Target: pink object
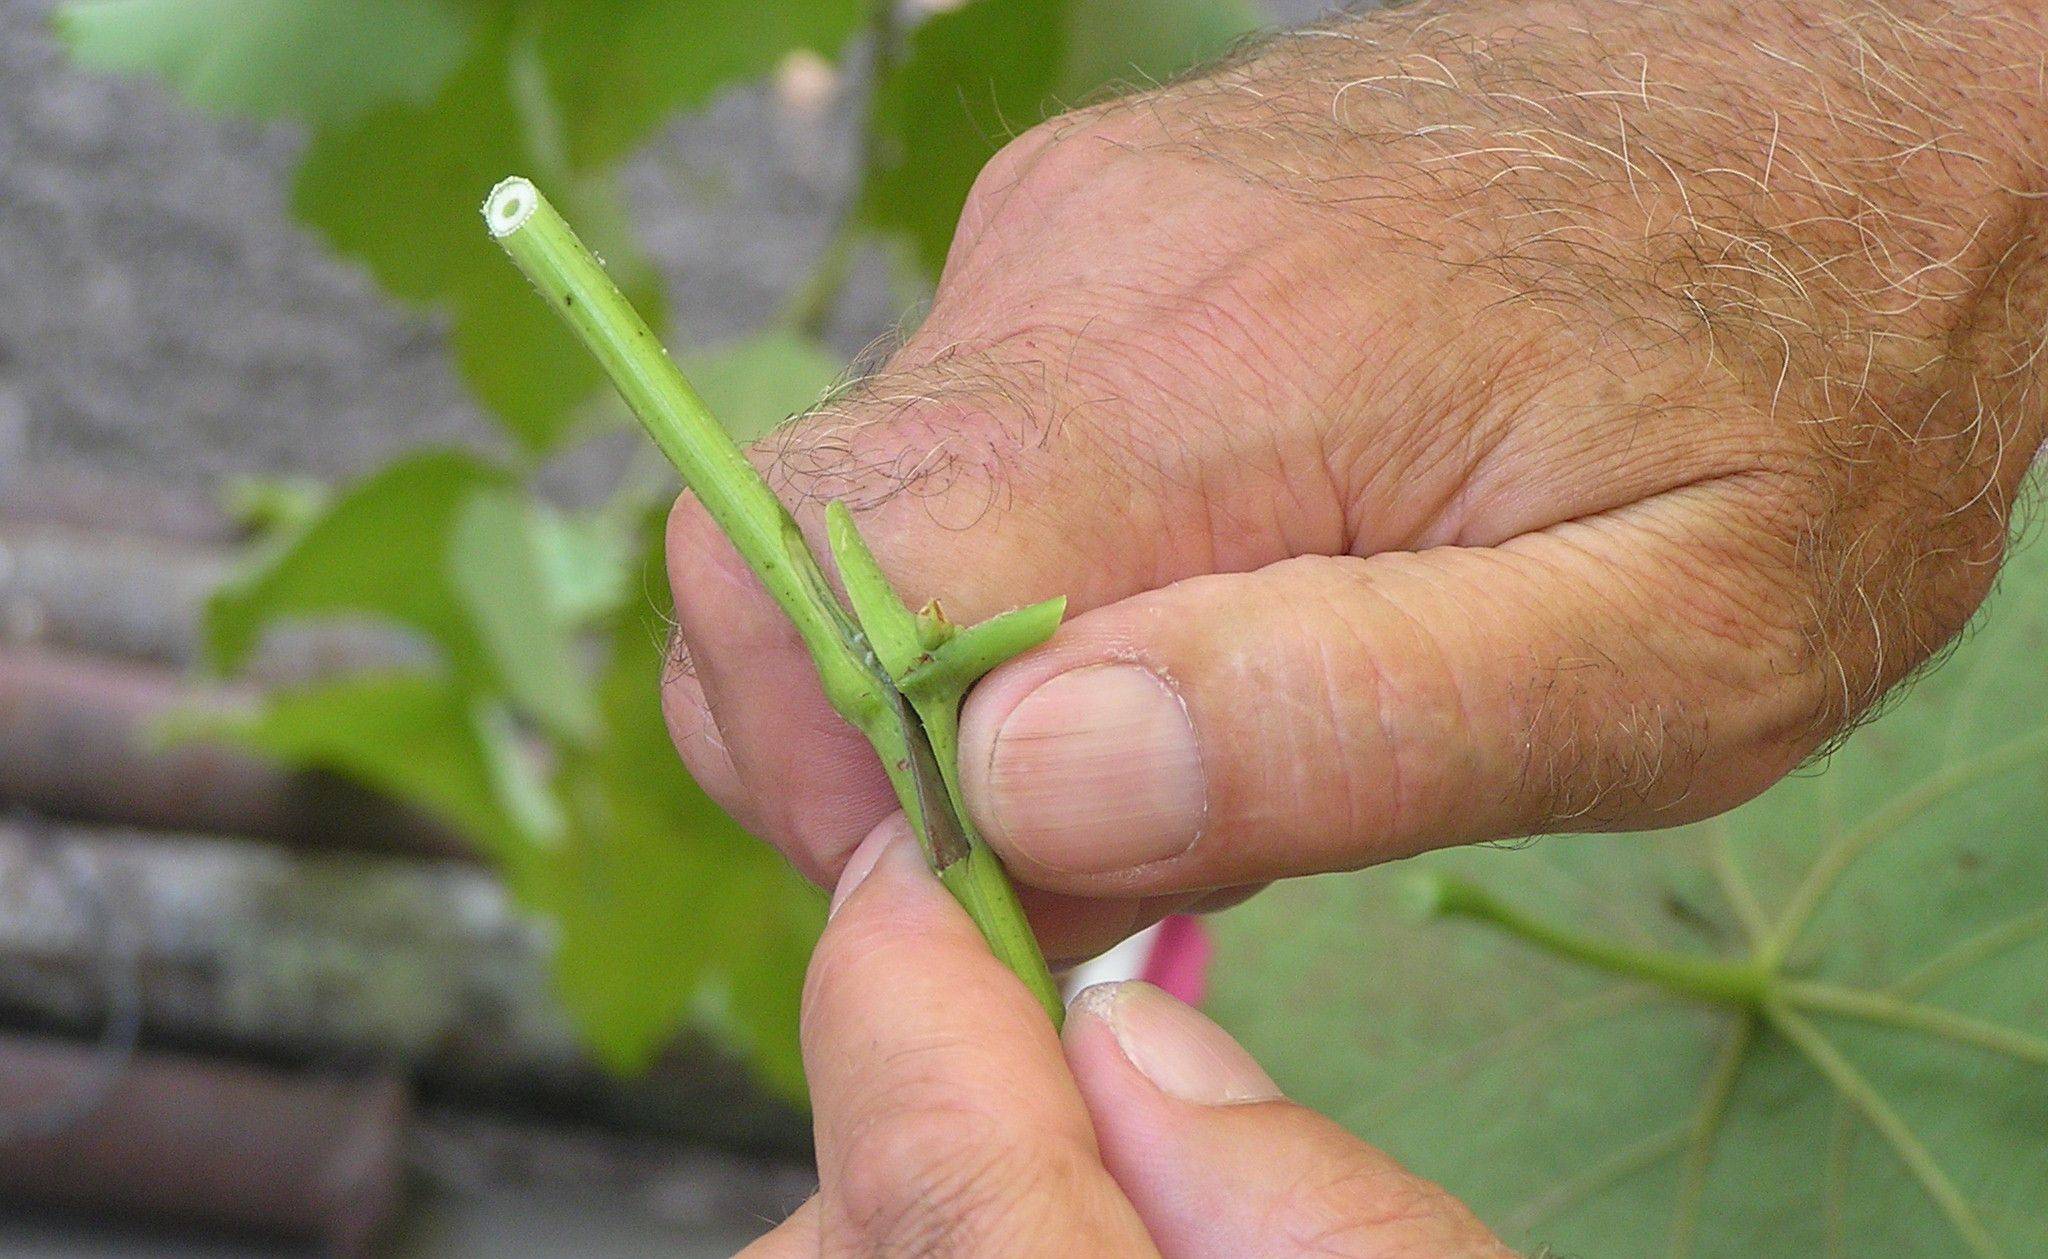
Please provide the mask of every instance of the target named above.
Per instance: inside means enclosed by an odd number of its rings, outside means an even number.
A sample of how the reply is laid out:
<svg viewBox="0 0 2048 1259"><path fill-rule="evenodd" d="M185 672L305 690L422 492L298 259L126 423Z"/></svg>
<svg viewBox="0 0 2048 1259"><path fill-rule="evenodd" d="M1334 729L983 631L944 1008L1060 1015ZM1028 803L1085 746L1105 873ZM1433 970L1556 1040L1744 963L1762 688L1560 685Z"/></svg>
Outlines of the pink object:
<svg viewBox="0 0 2048 1259"><path fill-rule="evenodd" d="M1161 922L1138 977L1160 988L1188 1004L1199 1006L1205 997L1207 976L1214 953L1214 943L1199 918L1176 914Z"/></svg>

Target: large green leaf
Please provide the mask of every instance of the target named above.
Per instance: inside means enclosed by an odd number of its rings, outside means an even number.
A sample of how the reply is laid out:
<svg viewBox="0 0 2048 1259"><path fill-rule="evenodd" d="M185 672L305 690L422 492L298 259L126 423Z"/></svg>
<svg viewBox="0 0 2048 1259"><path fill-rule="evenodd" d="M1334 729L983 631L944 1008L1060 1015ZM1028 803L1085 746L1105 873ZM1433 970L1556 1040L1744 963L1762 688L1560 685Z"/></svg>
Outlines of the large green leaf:
<svg viewBox="0 0 2048 1259"><path fill-rule="evenodd" d="M618 1070L644 1067L690 1013L707 1019L749 1057L766 1080L793 1097L801 1094L795 1007L805 962L823 921L823 899L767 847L743 832L692 783L675 756L660 709L657 683L666 659L657 617L651 611L621 619L600 693L604 739L566 758L560 783L572 820L569 842L553 855L536 883L536 900L556 918L561 934L557 965L558 988L596 1052ZM666 592L657 518L651 525L640 587L658 601Z"/></svg>
<svg viewBox="0 0 2048 1259"><path fill-rule="evenodd" d="M80 64L94 70L155 73L197 105L258 117L294 116L317 124L344 123L372 107L396 100L426 100L464 55L471 26L471 9L455 0L79 0L59 8L53 21Z"/></svg>
<svg viewBox="0 0 2048 1259"><path fill-rule="evenodd" d="M878 89L873 103L876 159L861 201L870 224L908 235L925 270L935 276L943 263L970 186L984 164L1011 136L1070 105L1084 103L1112 85L1171 77L1217 52L1258 23L1246 0L973 0L961 7L935 15L915 29L906 59Z"/></svg>
<svg viewBox="0 0 2048 1259"><path fill-rule="evenodd" d="M446 649L446 676L411 673L342 679L273 694L254 716L187 719L175 733L231 742L289 764L335 770L440 815L496 860L521 903L551 919L557 929L556 984L564 1005L599 1059L622 1072L643 1068L690 1017L719 1032L781 1093L801 1097L795 1009L804 965L822 922L822 896L715 806L684 772L669 740L658 697L665 650L657 607L666 601L658 511L616 540L589 519L548 513L506 492L503 474L464 456L438 453L404 462L338 497L326 512L217 599L210 625L216 658L229 665L244 659L267 626L289 619L359 613L412 626ZM586 611L599 586L606 602L631 598L610 623L605 668L594 684L568 672L556 626ZM576 736L540 746L507 715L514 701L531 711L557 702L575 704ZM637 563L597 583L561 579L576 562L610 562L616 546L632 545Z"/></svg>
<svg viewBox="0 0 2048 1259"><path fill-rule="evenodd" d="M523 34L509 11L480 22L468 56L429 102L391 104L367 114L350 126L320 130L307 150L293 190L293 210L341 252L361 261L388 291L410 300L440 304L452 313L451 340L465 378L514 435L531 449L547 449L574 430L579 409L601 380L594 363L479 227L476 207L490 187L508 172L527 172L546 182L551 196L603 256L638 308L658 323L660 311L650 274L618 217L607 177L568 170L550 144L552 103L534 73L519 74Z"/></svg>
<svg viewBox="0 0 2048 1259"><path fill-rule="evenodd" d="M508 172L532 174L601 255L637 307L658 326L661 311L654 279L626 224L609 171L675 110L700 105L726 86L757 76L796 48L835 54L865 13L863 0L723 0L687 5L638 0L80 0L60 11L59 26L82 63L100 69L155 73L197 103L263 118L296 117L314 126L293 190L293 211L340 252L359 261L392 294L447 310L454 355L470 386L524 446L546 452L574 431L601 379L595 366L480 228L475 210L486 191Z"/></svg>
<svg viewBox="0 0 2048 1259"><path fill-rule="evenodd" d="M1548 1243L1577 1259L1639 1259L1643 1256L2048 1256L2048 695L2048 547L2017 556L1977 631L1952 661L1816 772L1798 776L1723 819L1655 835L1555 838L1518 850L1469 850L1278 889L1225 919L1214 1009L1293 1091L1456 1191L1515 1244ZM1787 959L1791 976L1884 1008L1860 1017L1795 1003L1789 1017L1758 1017L1568 960L1480 920L1417 921L1401 911L1402 892L1424 876L1456 878L1545 923L1643 948L1744 960L1810 903Z"/></svg>
<svg viewBox="0 0 2048 1259"><path fill-rule="evenodd" d="M330 617L349 614L379 617L408 626L444 642L459 638L459 619L448 593L440 559L462 509L474 493L511 484L505 474L474 458L453 452L429 452L400 461L352 488L282 546L216 590L208 609L205 626L208 663L223 673L241 668L273 622L290 617Z"/></svg>
<svg viewBox="0 0 2048 1259"><path fill-rule="evenodd" d="M218 670L233 671L245 663L270 627L289 621L354 617L392 622L417 631L441 649L454 680L473 696L512 704L564 736L587 737L595 720L587 687L573 657L568 613L549 581L533 509L515 494L506 473L464 454L435 452L404 459L342 494L310 525L214 594L205 626L209 659Z"/></svg>
<svg viewBox="0 0 2048 1259"><path fill-rule="evenodd" d="M867 0L697 0L686 4L668 0L542 0L538 5L538 46L554 98L561 102L562 128L570 162L585 167L607 164L629 153L672 111L702 106L723 86L756 78L774 68L789 53L801 49L833 57L864 19Z"/></svg>
<svg viewBox="0 0 2048 1259"><path fill-rule="evenodd" d="M510 491L487 488L471 493L454 519L445 554L445 578L456 603L510 701L564 737L590 738L598 717L575 658L571 618L543 563L539 508L525 498Z"/></svg>
<svg viewBox="0 0 2048 1259"><path fill-rule="evenodd" d="M260 712L245 716L189 715L174 722L168 733L175 737L227 742L292 765L332 770L431 812L473 840L505 870L516 887L540 852L543 838L515 808L508 807L494 748L501 736L475 701L444 681L420 674L392 673L360 676L316 684L270 697Z"/></svg>

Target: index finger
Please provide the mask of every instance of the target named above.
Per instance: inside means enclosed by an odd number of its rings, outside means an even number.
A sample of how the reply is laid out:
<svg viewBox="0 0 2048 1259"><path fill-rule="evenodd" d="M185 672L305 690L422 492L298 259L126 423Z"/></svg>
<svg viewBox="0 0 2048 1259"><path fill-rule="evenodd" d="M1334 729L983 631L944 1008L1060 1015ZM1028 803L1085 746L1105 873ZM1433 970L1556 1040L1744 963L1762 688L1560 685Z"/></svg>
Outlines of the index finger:
<svg viewBox="0 0 2048 1259"><path fill-rule="evenodd" d="M830 922L812 960L804 997L803 1046L813 1097L820 1182L819 1226L827 1252L1004 1255L1076 1254L1143 1257L1156 1254L1139 1219L1102 1164L1087 1110L1067 1069L1059 1040L1033 996L990 954L970 920L933 877L899 813L879 826L847 865Z"/></svg>

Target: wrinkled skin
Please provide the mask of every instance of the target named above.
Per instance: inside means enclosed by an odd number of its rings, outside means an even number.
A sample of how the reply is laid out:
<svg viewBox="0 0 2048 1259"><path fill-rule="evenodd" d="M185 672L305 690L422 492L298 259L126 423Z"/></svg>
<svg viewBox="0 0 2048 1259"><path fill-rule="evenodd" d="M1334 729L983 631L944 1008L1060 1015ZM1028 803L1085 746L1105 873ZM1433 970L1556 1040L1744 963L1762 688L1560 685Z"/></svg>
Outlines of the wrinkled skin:
<svg viewBox="0 0 2048 1259"><path fill-rule="evenodd" d="M878 373L757 451L808 528L842 497L908 603L939 597L957 621L1065 593L1073 613L1053 642L991 674L968 700L960 760L970 811L1012 868L1051 954L1083 957L1169 911L1232 902L1274 878L1367 865L1434 847L1547 832L1664 827L1732 808L1823 748L1957 634L1994 580L2023 478L2047 428L2048 212L2040 21L2016 0L1639 5L1618 0L1477 0L1406 8L1276 40L1204 76L1054 120L1004 148L975 187L929 316ZM827 709L796 638L699 508L686 496L671 521L682 656L664 691L678 746L704 786L815 878L829 882L894 802L866 744Z"/></svg>
<svg viewBox="0 0 2048 1259"><path fill-rule="evenodd" d="M1514 1259L1457 1200L1312 1111L1292 1104L1223 1029L1162 992L1140 983L1096 986L1077 999L1058 1038L1033 998L988 952L972 923L930 874L900 814L885 822L850 860L808 977L803 1008L805 1060L815 1106L820 1193L744 1254L745 1259L815 1259L819 1256L1138 1257L1369 1256L1379 1259Z"/></svg>
<svg viewBox="0 0 2048 1259"><path fill-rule="evenodd" d="M1949 44L2020 39L1988 9L1922 33L1850 5L1821 22L1812 4L1655 14L1622 4L1503 4L1415 9L1288 38L1206 78L1056 120L1001 151L975 188L930 316L880 373L758 452L808 525L841 496L912 606L936 595L962 621L1063 592L1073 611L1056 642L987 679L967 708L962 762L977 819L1026 885L1093 903L1039 899L1059 952L1086 953L1171 905L1287 875L1363 865L1430 847L1548 831L1666 826L1730 808L1798 764L1958 631L1993 579L2018 483L2042 435L2042 167L2014 145L2042 103ZM813 875L828 880L893 801L866 745L825 707L797 639L692 499L674 513L671 560L687 661L666 689L678 745L704 785ZM1193 724L1191 757L1147 726L1118 728L1144 688L1126 676L1097 704L1081 671L1107 661L1148 669Z"/></svg>

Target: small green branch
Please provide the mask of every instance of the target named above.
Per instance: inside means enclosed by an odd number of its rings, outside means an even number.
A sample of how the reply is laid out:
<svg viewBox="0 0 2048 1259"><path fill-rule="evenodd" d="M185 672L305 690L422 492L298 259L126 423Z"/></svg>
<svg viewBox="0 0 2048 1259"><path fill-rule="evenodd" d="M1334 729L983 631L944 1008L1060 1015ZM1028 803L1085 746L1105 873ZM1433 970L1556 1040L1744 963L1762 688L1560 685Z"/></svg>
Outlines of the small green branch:
<svg viewBox="0 0 2048 1259"><path fill-rule="evenodd" d="M514 177L496 186L485 207L486 220L494 236L604 368L629 406L801 634L816 663L834 707L864 730L885 720L887 703L881 677L859 649L858 637L811 556L795 522L668 357L668 353L561 216L530 181Z"/></svg>
<svg viewBox="0 0 2048 1259"><path fill-rule="evenodd" d="M1480 920L1554 953L1606 971L1644 981L1681 996L1747 1008L1759 1006L1771 992L1770 972L1751 964L1675 952L1640 949L1545 922L1501 900L1474 882L1433 874L1418 885L1422 907L1431 912Z"/></svg>
<svg viewBox="0 0 2048 1259"><path fill-rule="evenodd" d="M493 189L482 211L493 236L604 368L628 405L792 623L804 641L834 709L868 736L930 861L996 952L1030 989L1057 1026L1064 1007L999 859L973 829L957 794L955 728L960 701L976 677L953 676L947 689L899 691L898 676L916 662L905 659L893 667L877 657L876 634L894 650L912 617L888 587L842 509L836 516L833 540L860 624L843 609L792 516L716 420L588 249L530 181L513 176ZM959 631L962 639L998 640L1018 651L1033 645L999 622ZM1029 622L1049 636L1056 615Z"/></svg>

